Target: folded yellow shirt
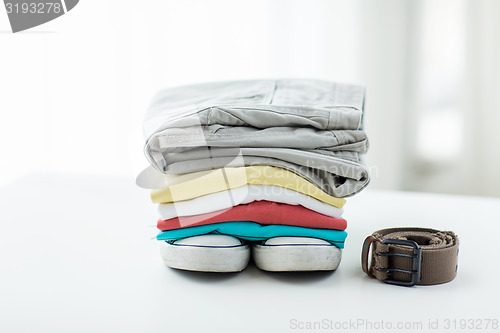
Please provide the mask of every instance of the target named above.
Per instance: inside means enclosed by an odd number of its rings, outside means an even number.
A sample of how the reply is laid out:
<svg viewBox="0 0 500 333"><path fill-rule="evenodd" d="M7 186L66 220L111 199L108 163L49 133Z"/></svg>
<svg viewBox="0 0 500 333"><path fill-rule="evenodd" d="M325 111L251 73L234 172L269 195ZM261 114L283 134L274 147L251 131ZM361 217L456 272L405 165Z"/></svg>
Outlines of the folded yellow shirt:
<svg viewBox="0 0 500 333"><path fill-rule="evenodd" d="M152 190L151 194L151 198L154 203L168 203L178 201L187 200L209 194L228 190L246 185L273 185L278 186L299 192L336 207L340 208L346 203L345 199L333 197L305 179L290 171L280 168L269 166L249 166L245 167L229 167L207 171L196 172L180 175L175 175L169 174L165 175L167 187L159 190Z"/></svg>

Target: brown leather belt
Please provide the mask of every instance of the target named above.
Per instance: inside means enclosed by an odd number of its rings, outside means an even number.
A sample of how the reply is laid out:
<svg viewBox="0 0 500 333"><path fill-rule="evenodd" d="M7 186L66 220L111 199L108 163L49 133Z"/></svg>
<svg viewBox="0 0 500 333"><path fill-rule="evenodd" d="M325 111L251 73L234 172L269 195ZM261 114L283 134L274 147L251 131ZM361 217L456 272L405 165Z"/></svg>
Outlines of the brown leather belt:
<svg viewBox="0 0 500 333"><path fill-rule="evenodd" d="M407 286L420 285L431 285L445 283L454 279L456 275L459 245L458 237L452 231L441 231L424 228L391 228L377 231L365 239L363 246L361 261L363 271L370 276L391 284Z"/></svg>

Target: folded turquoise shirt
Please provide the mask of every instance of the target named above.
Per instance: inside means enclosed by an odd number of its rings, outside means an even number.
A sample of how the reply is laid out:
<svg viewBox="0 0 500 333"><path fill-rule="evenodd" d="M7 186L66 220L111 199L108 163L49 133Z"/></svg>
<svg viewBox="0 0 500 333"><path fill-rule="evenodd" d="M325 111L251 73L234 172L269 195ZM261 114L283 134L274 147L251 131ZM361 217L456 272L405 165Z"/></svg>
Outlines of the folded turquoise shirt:
<svg viewBox="0 0 500 333"><path fill-rule="evenodd" d="M300 227L281 225L261 225L257 223L245 221L236 221L232 222L228 222L211 224L173 230L165 231L158 234L156 238L159 240L175 240L195 236L209 234L220 234L233 236L242 239L253 241L264 240L275 237L307 237L323 239L335 245L340 248L344 248L344 244L347 234L345 231L324 229L313 229Z"/></svg>

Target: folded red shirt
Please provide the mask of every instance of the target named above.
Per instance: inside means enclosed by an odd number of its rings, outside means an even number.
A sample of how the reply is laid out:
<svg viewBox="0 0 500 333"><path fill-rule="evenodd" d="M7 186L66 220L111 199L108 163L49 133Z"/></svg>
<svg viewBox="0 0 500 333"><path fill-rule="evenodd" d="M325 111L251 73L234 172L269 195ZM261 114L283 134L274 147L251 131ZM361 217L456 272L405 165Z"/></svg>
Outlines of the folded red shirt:
<svg viewBox="0 0 500 333"><path fill-rule="evenodd" d="M330 217L316 212L299 205L292 205L284 204L268 201L255 201L248 204L238 205L230 209L204 214L192 216L183 216L165 220L158 219L157 228L163 231L216 223L224 222L243 221L249 221L259 223L265 225L285 225L321 229L326 229L345 230L347 226L346 219Z"/></svg>

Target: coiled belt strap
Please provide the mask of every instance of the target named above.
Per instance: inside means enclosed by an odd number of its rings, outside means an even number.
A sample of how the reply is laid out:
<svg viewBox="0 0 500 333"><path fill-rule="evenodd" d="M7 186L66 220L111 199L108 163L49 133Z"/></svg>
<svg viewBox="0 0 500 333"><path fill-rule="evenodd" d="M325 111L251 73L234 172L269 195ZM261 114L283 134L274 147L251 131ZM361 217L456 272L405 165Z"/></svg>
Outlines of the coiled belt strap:
<svg viewBox="0 0 500 333"><path fill-rule="evenodd" d="M424 228L391 228L377 231L365 239L361 258L363 271L370 276L388 283L407 286L420 285L431 285L445 283L454 279L456 275L459 245L458 237L452 231L441 231Z"/></svg>

